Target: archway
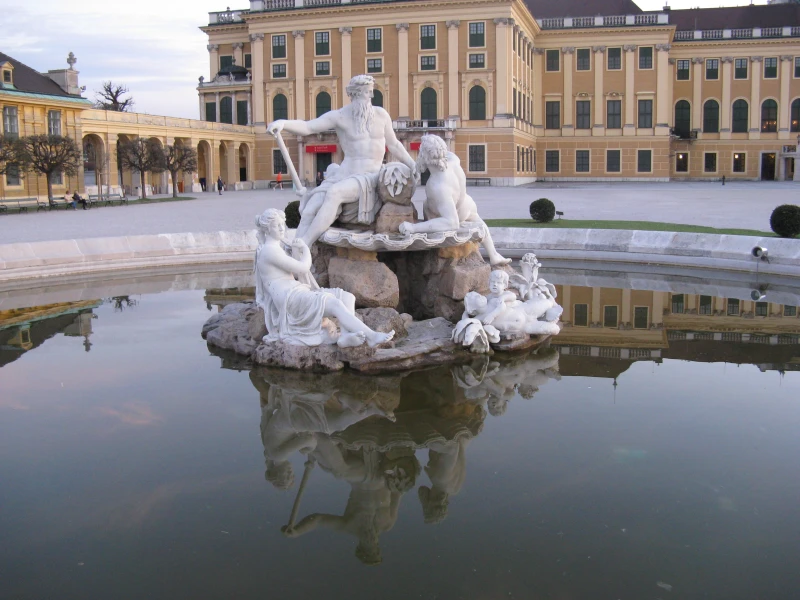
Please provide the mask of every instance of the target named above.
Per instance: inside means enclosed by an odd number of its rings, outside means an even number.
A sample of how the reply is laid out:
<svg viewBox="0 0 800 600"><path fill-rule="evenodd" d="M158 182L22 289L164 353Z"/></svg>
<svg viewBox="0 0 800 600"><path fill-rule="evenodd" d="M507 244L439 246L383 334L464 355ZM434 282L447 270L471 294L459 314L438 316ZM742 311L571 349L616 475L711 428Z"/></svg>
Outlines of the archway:
<svg viewBox="0 0 800 600"><path fill-rule="evenodd" d="M147 173L146 182L150 187L147 191L148 196L151 194L163 194L168 193L168 189L169 173L165 171L164 172L158 173L151 172ZM159 138L151 137L148 141L156 147L159 151L163 151L164 144Z"/></svg>
<svg viewBox="0 0 800 600"><path fill-rule="evenodd" d="M88 134L83 137L82 143L83 147L83 188L86 194L98 194L102 185L107 184L103 175L107 172L104 143L101 137L95 134Z"/></svg>
<svg viewBox="0 0 800 600"><path fill-rule="evenodd" d="M115 152L117 159L117 171L120 190L125 192L126 195L133 195L136 187L140 187L141 181L140 174L129 169L123 168L120 159L120 143L135 139L135 136L131 136L124 134L118 134L115 144Z"/></svg>
<svg viewBox="0 0 800 600"><path fill-rule="evenodd" d="M238 150L238 176L240 182L247 182L250 178L250 151L249 146L245 143L240 143Z"/></svg>
<svg viewBox="0 0 800 600"><path fill-rule="evenodd" d="M198 177L202 191L213 191L213 186L215 179L213 176L213 167L211 146L208 141L202 140L197 144L198 162Z"/></svg>
<svg viewBox="0 0 800 600"><path fill-rule="evenodd" d="M474 85L469 92L469 120L486 120L486 93L483 87L479 85Z"/></svg>
<svg viewBox="0 0 800 600"><path fill-rule="evenodd" d="M228 150L224 142L220 142L218 147L219 151L219 174L223 182L227 185L231 183L231 180L228 171Z"/></svg>

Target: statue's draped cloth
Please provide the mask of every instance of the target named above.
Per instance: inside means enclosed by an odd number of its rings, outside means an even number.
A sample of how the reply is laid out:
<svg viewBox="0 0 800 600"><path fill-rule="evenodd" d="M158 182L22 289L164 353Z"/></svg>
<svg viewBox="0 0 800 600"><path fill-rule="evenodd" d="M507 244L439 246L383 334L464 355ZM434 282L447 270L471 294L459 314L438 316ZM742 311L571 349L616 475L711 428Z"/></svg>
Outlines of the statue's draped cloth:
<svg viewBox="0 0 800 600"><path fill-rule="evenodd" d="M340 175L337 171L323 181L321 185L308 192L305 202L307 203L313 196L320 193L325 194L336 183L349 179L354 179L359 185L359 195L357 201L348 202L341 205L337 220L344 223L373 224L382 205L377 189L380 171L373 173L348 175Z"/></svg>

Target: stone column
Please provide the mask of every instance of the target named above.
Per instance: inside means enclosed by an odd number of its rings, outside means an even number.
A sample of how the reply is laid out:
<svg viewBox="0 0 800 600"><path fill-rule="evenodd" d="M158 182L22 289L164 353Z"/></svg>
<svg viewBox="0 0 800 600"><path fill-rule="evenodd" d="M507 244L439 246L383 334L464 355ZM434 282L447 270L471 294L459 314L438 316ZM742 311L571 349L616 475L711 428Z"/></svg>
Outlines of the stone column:
<svg viewBox="0 0 800 600"><path fill-rule="evenodd" d="M200 91L198 95L199 99L199 115L198 119L205 122L205 95Z"/></svg>
<svg viewBox="0 0 800 600"><path fill-rule="evenodd" d="M511 114L510 89L511 85L509 75L510 71L509 58L512 54L510 43L511 28L513 27L513 20L505 18L497 18L493 20L496 27L496 72L497 79L496 88L496 98L495 109L496 117L507 118Z"/></svg>
<svg viewBox="0 0 800 600"><path fill-rule="evenodd" d="M246 94L247 106L247 125L253 125L252 108L252 92L248 91Z"/></svg>
<svg viewBox="0 0 800 600"><path fill-rule="evenodd" d="M346 87L352 76L352 27L340 27L339 31L341 35L341 51L342 57L341 61L342 67L342 84ZM350 103L350 98L346 91L343 95L343 106Z"/></svg>
<svg viewBox="0 0 800 600"><path fill-rule="evenodd" d="M229 181L226 181L226 184L231 186L230 191L235 190L235 182L239 182L238 153L238 147L233 141L225 142L226 150L226 157L228 176Z"/></svg>
<svg viewBox="0 0 800 600"><path fill-rule="evenodd" d="M295 83L297 87L295 91L295 96L296 108L295 119L306 120L305 99L305 53L304 42L305 30L293 30L292 34L294 38L295 60Z"/></svg>
<svg viewBox="0 0 800 600"><path fill-rule="evenodd" d="M701 129L702 119L702 107L703 101L702 92L703 68L704 58L691 58L693 66L692 79L692 98L691 125L692 129Z"/></svg>
<svg viewBox="0 0 800 600"><path fill-rule="evenodd" d="M397 23L396 27L398 34L398 118L408 118L412 115L409 110L409 77L408 60L409 56L408 41L408 35L409 23Z"/></svg>
<svg viewBox="0 0 800 600"><path fill-rule="evenodd" d="M622 297L620 323L631 324L633 320L632 318L631 295L631 289L622 289Z"/></svg>
<svg viewBox="0 0 800 600"><path fill-rule="evenodd" d="M218 91L216 92L215 93L215 122L219 123L221 122L220 107L220 92Z"/></svg>
<svg viewBox="0 0 800 600"><path fill-rule="evenodd" d="M663 317L664 309L668 302L665 302L668 292L657 292L653 292L653 298L651 322L652 325L661 325L663 322Z"/></svg>
<svg viewBox="0 0 800 600"><path fill-rule="evenodd" d="M251 113L251 123L257 126L265 124L265 113L264 80L265 77L264 52L263 44L265 36L263 33L254 33L249 36L251 44L252 76L252 100L250 109Z"/></svg>
<svg viewBox="0 0 800 600"><path fill-rule="evenodd" d="M563 309L561 320L565 322L572 322L573 318L572 315L571 292L571 285L563 285L560 298L560 303Z"/></svg>
<svg viewBox="0 0 800 600"><path fill-rule="evenodd" d="M722 94L720 116L720 139L731 139L731 103L732 67L734 59L731 57L724 57L721 59L722 65Z"/></svg>
<svg viewBox="0 0 800 600"><path fill-rule="evenodd" d="M592 287L591 315L590 326L602 326L601 287Z"/></svg>
<svg viewBox="0 0 800 600"><path fill-rule="evenodd" d="M636 135L635 112L636 100L634 88L636 45L624 45L625 57L625 96L624 100L625 112L625 117L623 135L628 136Z"/></svg>
<svg viewBox="0 0 800 600"><path fill-rule="evenodd" d="M450 118L460 116L459 103L458 68L459 52L458 40L460 20L450 20L446 22L448 30L448 108Z"/></svg>
<svg viewBox="0 0 800 600"><path fill-rule="evenodd" d="M605 133L605 101L603 77L605 68L604 62L606 46L594 46L592 49L594 53L594 122L592 132L593 136L603 136Z"/></svg>
<svg viewBox="0 0 800 600"><path fill-rule="evenodd" d="M671 71L669 64L669 58L670 44L658 44L655 46L657 54L657 75L656 108L655 135L668 135L669 131L669 117L670 109L672 104L669 92L670 77Z"/></svg>
<svg viewBox="0 0 800 600"><path fill-rule="evenodd" d="M233 58L234 62L237 66L244 67L243 51L244 43L242 42L236 42L232 44L233 52Z"/></svg>
<svg viewBox="0 0 800 600"><path fill-rule="evenodd" d="M537 135L542 135L544 125L542 116L543 110L542 82L543 70L542 65L544 49L533 47L533 119L532 119Z"/></svg>
<svg viewBox="0 0 800 600"><path fill-rule="evenodd" d="M206 46L209 53L210 74L210 78L212 81L217 74L219 70L219 46L216 44L210 44Z"/></svg>
<svg viewBox="0 0 800 600"><path fill-rule="evenodd" d="M760 89L761 72L763 56L755 56L751 58L750 70L751 82L750 109L750 126L749 139L760 139L760 120L761 112Z"/></svg>
<svg viewBox="0 0 800 600"><path fill-rule="evenodd" d="M792 77L791 68L793 65L793 56L789 55L782 55L780 58L780 91L779 108L778 139L789 139L790 121L790 85ZM786 160L780 159L781 166Z"/></svg>
<svg viewBox="0 0 800 600"><path fill-rule="evenodd" d="M562 136L574 136L574 125L573 118L574 110L573 77L573 56L575 51L575 47L562 47L563 61L562 67L563 81L563 113Z"/></svg>

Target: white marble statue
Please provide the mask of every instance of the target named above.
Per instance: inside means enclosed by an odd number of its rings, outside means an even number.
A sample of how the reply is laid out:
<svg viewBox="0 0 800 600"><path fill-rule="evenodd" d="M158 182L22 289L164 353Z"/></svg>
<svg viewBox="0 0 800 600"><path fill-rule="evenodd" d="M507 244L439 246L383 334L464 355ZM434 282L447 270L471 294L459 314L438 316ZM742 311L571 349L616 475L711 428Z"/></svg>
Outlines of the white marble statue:
<svg viewBox="0 0 800 600"><path fill-rule="evenodd" d="M479 215L474 201L466 192L466 176L457 155L449 151L443 139L434 135L423 135L417 162L419 172L429 169L430 175L425 187L426 197L423 207L425 221L418 223L405 222L400 225L400 232L406 235L416 233L437 233L457 230L465 222L479 223L485 225ZM512 261L503 257L496 250L487 227L482 242L492 265L504 265Z"/></svg>
<svg viewBox="0 0 800 600"><path fill-rule="evenodd" d="M402 163L411 169L416 180L417 176L416 164L394 133L390 116L383 108L373 106L371 102L375 80L369 75L357 75L351 79L346 90L352 102L340 109L330 111L313 120L276 120L268 125L268 132L277 137L282 130L303 136L335 130L345 156L341 165L317 187L307 193L300 202L301 220L296 235L310 247L337 220L349 223L372 224L381 205L377 190L378 179L386 149Z"/></svg>
<svg viewBox="0 0 800 600"><path fill-rule="evenodd" d="M311 252L302 238L296 238L292 243L290 257L281 245L286 231L285 213L277 209L268 209L256 219L259 242L255 260L256 302L264 311L268 334L263 338L265 342L281 341L289 344L311 346L336 343L341 347L353 347L365 343L376 346L392 339L394 332L382 333L374 331L355 316L355 296L341 289L319 288L311 275ZM340 334L329 318L337 318L341 330Z"/></svg>

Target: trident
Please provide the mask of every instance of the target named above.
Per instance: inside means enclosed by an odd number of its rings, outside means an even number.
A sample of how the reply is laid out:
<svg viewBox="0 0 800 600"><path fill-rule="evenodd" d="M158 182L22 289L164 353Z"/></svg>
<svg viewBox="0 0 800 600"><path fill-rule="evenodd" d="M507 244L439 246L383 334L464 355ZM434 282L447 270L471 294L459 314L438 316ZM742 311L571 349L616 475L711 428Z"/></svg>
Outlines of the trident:
<svg viewBox="0 0 800 600"><path fill-rule="evenodd" d="M305 196L306 189L303 185L297 173L294 165L280 131L270 132L275 139L290 173L295 189L296 194L301 197Z"/></svg>

